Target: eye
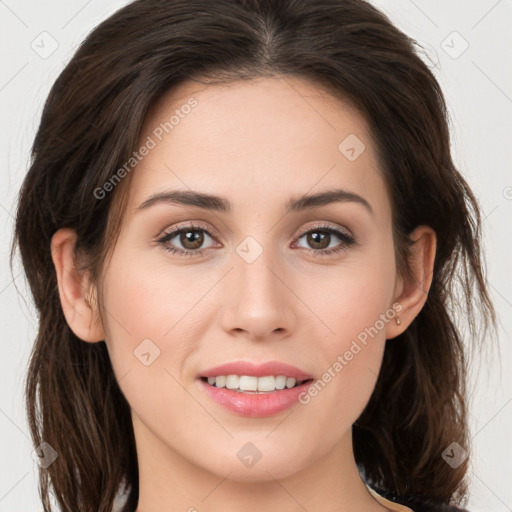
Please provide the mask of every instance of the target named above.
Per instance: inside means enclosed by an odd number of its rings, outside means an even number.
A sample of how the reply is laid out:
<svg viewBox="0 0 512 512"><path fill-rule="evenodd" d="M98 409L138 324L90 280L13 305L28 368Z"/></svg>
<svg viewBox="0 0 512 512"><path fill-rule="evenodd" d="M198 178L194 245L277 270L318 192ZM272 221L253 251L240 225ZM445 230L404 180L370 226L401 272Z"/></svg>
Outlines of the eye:
<svg viewBox="0 0 512 512"><path fill-rule="evenodd" d="M164 249L172 253L185 256L199 255L206 251L202 246L208 238L213 240L213 238L209 232L205 229L203 227L191 224L186 226L175 228L164 233L157 241L162 244ZM181 246L176 247L176 244L180 244ZM175 238L176 240L171 243Z"/></svg>
<svg viewBox="0 0 512 512"><path fill-rule="evenodd" d="M298 237L295 241L298 247L305 248L315 256L326 256L346 250L352 245L356 243L354 237L347 232L328 225L317 225L307 231ZM203 244L209 240L215 240L206 228L198 225L191 224L184 226L174 228L166 232L160 237L156 241L162 245L165 250L180 256L198 256L203 254L208 248L202 248ZM303 237L310 248L305 247L299 243ZM333 236L339 240L338 244L332 244L333 240Z"/></svg>
<svg viewBox="0 0 512 512"><path fill-rule="evenodd" d="M325 256L345 250L347 250L350 246L355 244L355 240L353 236L347 232L327 225L317 225L297 238L297 242L304 238L306 242L311 248L305 247L310 250L314 256ZM342 242L337 244L332 245L333 239L333 235ZM303 247L299 243L299 247Z"/></svg>

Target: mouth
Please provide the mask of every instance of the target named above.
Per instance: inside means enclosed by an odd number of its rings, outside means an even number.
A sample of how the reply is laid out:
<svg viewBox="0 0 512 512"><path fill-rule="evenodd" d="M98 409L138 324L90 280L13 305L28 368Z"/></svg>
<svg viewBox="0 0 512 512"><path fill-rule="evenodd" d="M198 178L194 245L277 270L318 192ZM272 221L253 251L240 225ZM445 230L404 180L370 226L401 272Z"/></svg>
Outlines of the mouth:
<svg viewBox="0 0 512 512"><path fill-rule="evenodd" d="M240 393L255 394L268 394L273 393L287 389L293 389L313 381L313 378L299 379L282 375L269 375L260 377L248 375L218 375L220 376L200 377L201 381L214 388L223 388Z"/></svg>
<svg viewBox="0 0 512 512"><path fill-rule="evenodd" d="M298 403L302 394L307 392L309 386L313 385L314 378L302 378L298 380L294 378L280 375L264 375L260 377L248 375L237 375L231 374L206 377L202 376L197 379L200 387L208 398L229 412L240 416L254 418L264 418L278 415Z"/></svg>
<svg viewBox="0 0 512 512"><path fill-rule="evenodd" d="M229 412L246 417L261 418L274 416L297 404L301 396L314 381L313 375L304 371L297 367L280 361L269 361L261 363L256 363L249 361L239 360L226 363L204 371L197 376L197 381L207 397Z"/></svg>

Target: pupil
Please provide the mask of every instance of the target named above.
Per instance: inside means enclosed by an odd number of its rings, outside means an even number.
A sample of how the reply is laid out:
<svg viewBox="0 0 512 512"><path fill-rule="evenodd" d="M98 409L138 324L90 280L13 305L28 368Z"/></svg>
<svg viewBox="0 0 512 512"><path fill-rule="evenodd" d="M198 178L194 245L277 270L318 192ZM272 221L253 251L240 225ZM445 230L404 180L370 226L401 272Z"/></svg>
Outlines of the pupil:
<svg viewBox="0 0 512 512"><path fill-rule="evenodd" d="M192 249L197 249L202 245L204 236L201 231L194 231L190 230L192 231L183 232L181 236L181 240L180 241L185 248ZM191 246L186 244L191 244Z"/></svg>
<svg viewBox="0 0 512 512"><path fill-rule="evenodd" d="M309 243L315 248L323 249L327 247L328 247L329 243L329 233L317 232L313 232L308 235L308 243Z"/></svg>

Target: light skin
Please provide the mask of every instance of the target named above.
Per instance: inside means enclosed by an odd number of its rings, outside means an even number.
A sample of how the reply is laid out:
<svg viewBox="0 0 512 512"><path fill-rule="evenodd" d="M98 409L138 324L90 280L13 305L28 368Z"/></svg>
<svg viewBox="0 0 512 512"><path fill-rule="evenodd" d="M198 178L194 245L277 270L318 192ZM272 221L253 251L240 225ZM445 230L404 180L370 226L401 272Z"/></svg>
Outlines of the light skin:
<svg viewBox="0 0 512 512"><path fill-rule="evenodd" d="M363 484L354 460L351 427L369 401L380 369L385 345L407 328L424 305L431 280L435 251L435 232L422 225L410 235L415 242L410 259L414 277L407 281L397 273L391 223L391 205L366 122L358 112L303 79L273 77L226 85L209 85L187 82L165 95L148 115L141 133L141 143L192 96L199 103L135 168L119 238L103 271L102 284L106 323L101 325L94 297L98 294L85 272L78 272L74 258L75 233L69 229L58 230L51 241L63 312L72 330L84 343L105 340L118 382L131 407L140 471L139 512L194 510L252 512L266 510L322 512L375 511L391 510L391 505L372 496ZM370 327L397 302L401 306L399 326L392 318L312 401L267 418L243 418L213 402L202 390L197 379L199 372L237 359L259 363L275 359L295 366L319 378L350 346L359 333ZM160 201L140 210L139 206L153 195L172 190L192 190L223 197L231 202L231 213ZM285 208L290 198L339 188L365 199L372 211L359 201L347 200L287 214ZM191 225L200 225L203 245L178 235L164 243L155 241L172 228ZM351 133L363 141L366 149L352 162L337 147ZM161 354L147 367L133 353L144 339L151 339ZM244 260L235 249L250 235L263 251L251 264ZM255 465L247 468L236 454L249 441L263 454ZM351 235L354 244L314 227L319 223ZM197 253L183 257L165 250L171 246ZM328 239L322 246L306 233L323 233ZM345 249L322 257L313 255L338 246Z"/></svg>

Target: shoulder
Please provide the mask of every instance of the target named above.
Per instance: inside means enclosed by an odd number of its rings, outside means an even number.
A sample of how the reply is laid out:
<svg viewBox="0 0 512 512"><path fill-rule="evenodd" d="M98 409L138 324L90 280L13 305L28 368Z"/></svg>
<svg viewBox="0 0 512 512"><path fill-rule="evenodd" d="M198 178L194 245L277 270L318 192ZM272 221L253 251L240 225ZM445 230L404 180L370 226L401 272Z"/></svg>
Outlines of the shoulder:
<svg viewBox="0 0 512 512"><path fill-rule="evenodd" d="M433 501L426 498L407 498L397 496L385 490L372 488L367 486L369 490L374 497L393 511L402 512L469 512L467 509L459 507L455 505L444 504Z"/></svg>

